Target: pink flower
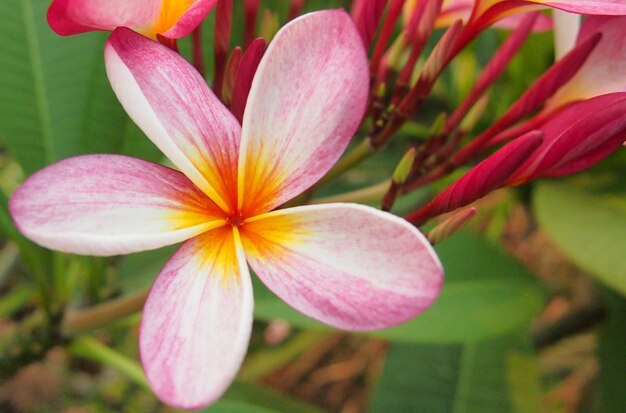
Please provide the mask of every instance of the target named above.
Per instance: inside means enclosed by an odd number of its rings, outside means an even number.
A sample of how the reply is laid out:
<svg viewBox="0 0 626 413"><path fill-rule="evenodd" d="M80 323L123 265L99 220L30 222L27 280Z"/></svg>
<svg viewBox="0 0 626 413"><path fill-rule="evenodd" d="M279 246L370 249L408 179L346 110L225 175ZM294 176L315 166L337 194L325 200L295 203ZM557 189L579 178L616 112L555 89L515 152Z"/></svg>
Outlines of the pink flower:
<svg viewBox="0 0 626 413"><path fill-rule="evenodd" d="M183 37L190 33L199 25L214 6L217 0L54 0L48 11L48 21L51 27L57 34L65 36L96 30L111 31L118 27L128 27L151 38L156 39L158 35L166 38L175 39Z"/></svg>
<svg viewBox="0 0 626 413"><path fill-rule="evenodd" d="M170 405L195 409L217 400L232 380L244 357L251 331L253 299L248 264L267 286L290 305L313 318L336 327L351 330L379 329L409 320L429 307L437 296L442 282L442 266L424 236L404 220L372 208L353 204L330 204L273 210L306 189L325 174L342 153L357 128L365 110L369 82L366 58L359 35L347 14L336 10L313 13L292 21L278 33L262 59L252 84L241 126L211 92L195 69L173 51L125 28L115 30L105 48L106 68L113 88L130 116L182 172L133 158L116 155L91 155L66 159L31 176L12 196L9 208L17 226L27 236L43 246L72 253L111 255L151 249L186 240L165 266L154 283L144 309L140 335L140 352L146 374L157 395Z"/></svg>

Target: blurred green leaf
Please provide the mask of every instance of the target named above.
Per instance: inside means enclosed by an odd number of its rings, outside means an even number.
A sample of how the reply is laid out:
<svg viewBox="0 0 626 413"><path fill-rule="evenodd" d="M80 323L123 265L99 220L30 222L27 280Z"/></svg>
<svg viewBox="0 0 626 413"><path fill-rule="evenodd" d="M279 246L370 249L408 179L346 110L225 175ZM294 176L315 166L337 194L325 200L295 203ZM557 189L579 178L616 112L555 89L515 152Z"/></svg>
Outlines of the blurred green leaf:
<svg viewBox="0 0 626 413"><path fill-rule="evenodd" d="M3 54L0 63L0 134L15 158L28 175L57 160L82 153L99 152L121 152L152 159L161 157L151 144L136 148L135 140L146 140L132 131L131 123L112 92L105 75L103 59L103 49L107 34L101 32L87 33L79 36L61 37L54 34L47 24L45 14L50 2L38 0L5 0L0 3L0 13L3 17L3 23L0 29L0 48Z"/></svg>
<svg viewBox="0 0 626 413"><path fill-rule="evenodd" d="M173 254L178 246L174 245L160 249L127 255L122 257L118 269L118 284L125 293L133 292L150 287L167 261Z"/></svg>
<svg viewBox="0 0 626 413"><path fill-rule="evenodd" d="M111 367L123 374L133 382L144 389L150 391L150 387L139 362L103 344L99 341L89 336L82 336L73 340L69 346L69 350L73 355L97 362Z"/></svg>
<svg viewBox="0 0 626 413"><path fill-rule="evenodd" d="M277 412L302 413L323 413L321 409L286 395L281 394L276 391L266 387L254 384L238 382L236 381L228 389L218 404L205 410L206 413L227 412L258 412ZM227 406L235 402L241 405L249 406L253 410L221 410L223 406Z"/></svg>
<svg viewBox="0 0 626 413"><path fill-rule="evenodd" d="M626 231L626 188L622 189L624 177L618 173L613 176L609 175L584 175L565 182L542 182L537 185L534 194L534 205L539 223L562 250L579 266L597 276L600 281L626 295L626 246L624 242Z"/></svg>
<svg viewBox="0 0 626 413"><path fill-rule="evenodd" d="M481 342L462 345L450 345L396 344L389 349L381 378L372 400L369 411L374 412L432 413L513 412L517 413L538 412L541 392L540 382L535 358L531 350L528 338L521 331L516 333Z"/></svg>
<svg viewBox="0 0 626 413"><path fill-rule="evenodd" d="M623 369L626 365L626 352L624 348L626 341L626 299L610 290L605 291L605 301L608 306L608 316L599 332L598 354L600 365L600 396L599 411L603 413L621 412L626 404L626 376Z"/></svg>
<svg viewBox="0 0 626 413"><path fill-rule="evenodd" d="M201 411L203 413L240 413L244 412L249 413L280 413L281 411L253 405L249 403L233 400L220 400L212 406Z"/></svg>
<svg viewBox="0 0 626 413"><path fill-rule="evenodd" d="M526 325L542 306L543 294L534 278L520 264L491 244L477 236L466 233L459 233L436 248L446 271L446 278L442 293L434 305L422 315L402 325L384 330L367 333L375 336L402 342L459 343L479 340L500 335ZM255 280L255 314L260 319L284 319L298 326L311 327L323 327L320 323L309 319L292 309L266 289L261 282Z"/></svg>

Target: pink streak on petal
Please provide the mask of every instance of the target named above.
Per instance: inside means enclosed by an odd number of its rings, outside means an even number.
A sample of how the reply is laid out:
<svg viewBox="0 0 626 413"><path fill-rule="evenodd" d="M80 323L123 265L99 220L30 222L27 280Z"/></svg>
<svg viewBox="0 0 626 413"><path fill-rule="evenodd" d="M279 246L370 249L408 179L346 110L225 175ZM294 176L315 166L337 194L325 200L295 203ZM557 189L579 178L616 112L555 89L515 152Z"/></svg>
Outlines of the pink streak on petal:
<svg viewBox="0 0 626 413"><path fill-rule="evenodd" d="M186 36L199 26L213 8L217 2L217 0L197 0L183 15L174 25L162 34L165 37L178 39Z"/></svg>
<svg viewBox="0 0 626 413"><path fill-rule="evenodd" d="M187 409L201 408L217 400L233 380L244 358L249 341L252 325L253 299L251 281L240 244L236 249L231 227L225 227L210 231L187 242L175 253L162 270L151 290L143 312L140 334L140 354L147 377L157 396L169 405Z"/></svg>
<svg viewBox="0 0 626 413"><path fill-rule="evenodd" d="M118 28L112 34L105 49L105 60L108 76L114 91L129 115L170 160L216 203L225 210L233 210L236 201L237 164L240 132L239 123L208 88L204 80L192 66L180 56L166 47L124 28Z"/></svg>
<svg viewBox="0 0 626 413"><path fill-rule="evenodd" d="M562 88L555 95L548 103L548 110L552 110L575 100L586 99L603 94L626 91L626 16L589 16L583 22L578 42L579 44L598 32L602 33L602 39L581 68L571 80Z"/></svg>
<svg viewBox="0 0 626 413"><path fill-rule="evenodd" d="M239 200L240 205L255 212L270 210L305 190L325 174L340 156L358 127L365 110L369 85L366 56L360 36L348 14L340 10L328 10L308 14L295 19L282 28L269 46L257 70L250 92L243 120L241 152L239 163L239 177L240 197L245 191L245 198Z"/></svg>
<svg viewBox="0 0 626 413"><path fill-rule="evenodd" d="M133 158L116 155L88 155L66 159L54 164L38 172L25 181L11 197L9 208L16 225L26 236L42 246L65 252L94 255L113 255L157 248L179 242L205 231L209 222L224 219L218 208L181 173L159 165Z"/></svg>
<svg viewBox="0 0 626 413"><path fill-rule="evenodd" d="M443 269L430 244L417 229L398 217L372 208L354 204L327 204L292 208L272 212L253 222L246 222L242 228L242 238L249 263L261 280L277 295L293 307L307 315L335 327L350 330L367 330L383 328L407 321L424 311L431 305L439 293L443 279Z"/></svg>
<svg viewBox="0 0 626 413"><path fill-rule="evenodd" d="M65 36L90 31L99 30L110 31L119 26L125 26L135 28L144 28L150 26L157 18L163 0L54 0L48 11L47 18L51 27L57 34Z"/></svg>

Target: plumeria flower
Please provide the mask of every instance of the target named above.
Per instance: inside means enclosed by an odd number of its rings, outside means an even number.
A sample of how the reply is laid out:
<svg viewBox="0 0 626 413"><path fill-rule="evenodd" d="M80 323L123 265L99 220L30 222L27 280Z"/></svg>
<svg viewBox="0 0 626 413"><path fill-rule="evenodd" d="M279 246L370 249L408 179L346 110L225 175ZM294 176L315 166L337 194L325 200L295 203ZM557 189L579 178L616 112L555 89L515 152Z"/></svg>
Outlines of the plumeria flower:
<svg viewBox="0 0 626 413"><path fill-rule="evenodd" d="M436 27L440 28L451 26L455 21L460 20L466 23L470 20L475 3L475 0L443 0L440 12L436 20ZM512 29L518 26L523 16L515 14L504 18L496 22L494 26L506 29ZM552 22L548 15L540 15L534 26L534 31L546 31L552 29ZM409 21L412 14L418 2L423 0L408 0L404 3L403 12L405 21Z"/></svg>
<svg viewBox="0 0 626 413"><path fill-rule="evenodd" d="M593 97L616 92L626 92L626 43L623 39L626 35L626 16L589 16L583 23L578 38L577 45L596 33L602 33L602 37L597 46L574 76L551 98L547 105L546 111L552 112L575 101L589 99Z"/></svg>
<svg viewBox="0 0 626 413"><path fill-rule="evenodd" d="M186 240L158 275L145 304L140 333L140 353L145 372L158 397L170 405L194 409L214 402L231 382L244 358L253 320L253 298L248 265L275 294L306 315L336 327L349 330L379 329L409 320L429 307L439 292L442 282L442 266L425 237L413 226L397 217L366 206L343 203L276 209L321 178L339 157L360 123L366 105L369 81L366 58L360 37L346 12L334 10L309 14L290 22L276 35L257 69L241 125L213 94L193 67L173 51L124 27L114 31L105 48L106 69L113 89L131 117L182 172L134 158L115 155L88 155L63 160L31 176L11 197L10 210L16 224L27 237L46 247L71 253L110 255L147 250Z"/></svg>
<svg viewBox="0 0 626 413"><path fill-rule="evenodd" d="M159 36L170 39L182 38L190 33L199 25L214 6L217 0L54 0L49 8L47 16L49 24L56 33L64 36L98 30L111 31L118 27L128 27L148 37L155 39Z"/></svg>

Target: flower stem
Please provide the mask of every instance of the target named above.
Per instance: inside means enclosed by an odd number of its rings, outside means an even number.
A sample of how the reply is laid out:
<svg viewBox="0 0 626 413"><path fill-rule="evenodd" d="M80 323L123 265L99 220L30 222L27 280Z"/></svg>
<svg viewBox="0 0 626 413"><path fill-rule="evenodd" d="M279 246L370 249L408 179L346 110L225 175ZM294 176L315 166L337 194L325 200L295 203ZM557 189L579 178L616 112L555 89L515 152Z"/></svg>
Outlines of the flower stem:
<svg viewBox="0 0 626 413"><path fill-rule="evenodd" d="M121 319L140 311L146 300L150 289L145 289L136 293L123 297L89 308L82 310L69 310L66 314L61 327L63 332L67 334L73 334L79 332L104 326L113 321Z"/></svg>
<svg viewBox="0 0 626 413"><path fill-rule="evenodd" d="M125 375L142 388L146 390L151 391L149 384L139 364L133 360L123 355L90 337L83 336L73 340L68 349L73 355L107 365L114 368Z"/></svg>
<svg viewBox="0 0 626 413"><path fill-rule="evenodd" d="M370 144L369 140L364 140L349 152L337 162L321 180L307 191L308 194L312 194L317 189L335 180L345 172L355 166L375 152L374 148Z"/></svg>
<svg viewBox="0 0 626 413"><path fill-rule="evenodd" d="M389 188L391 180L387 179L377 184L349 192L321 198L313 199L308 202L310 204L319 204L340 202L365 203L363 204L380 202L385 193Z"/></svg>

